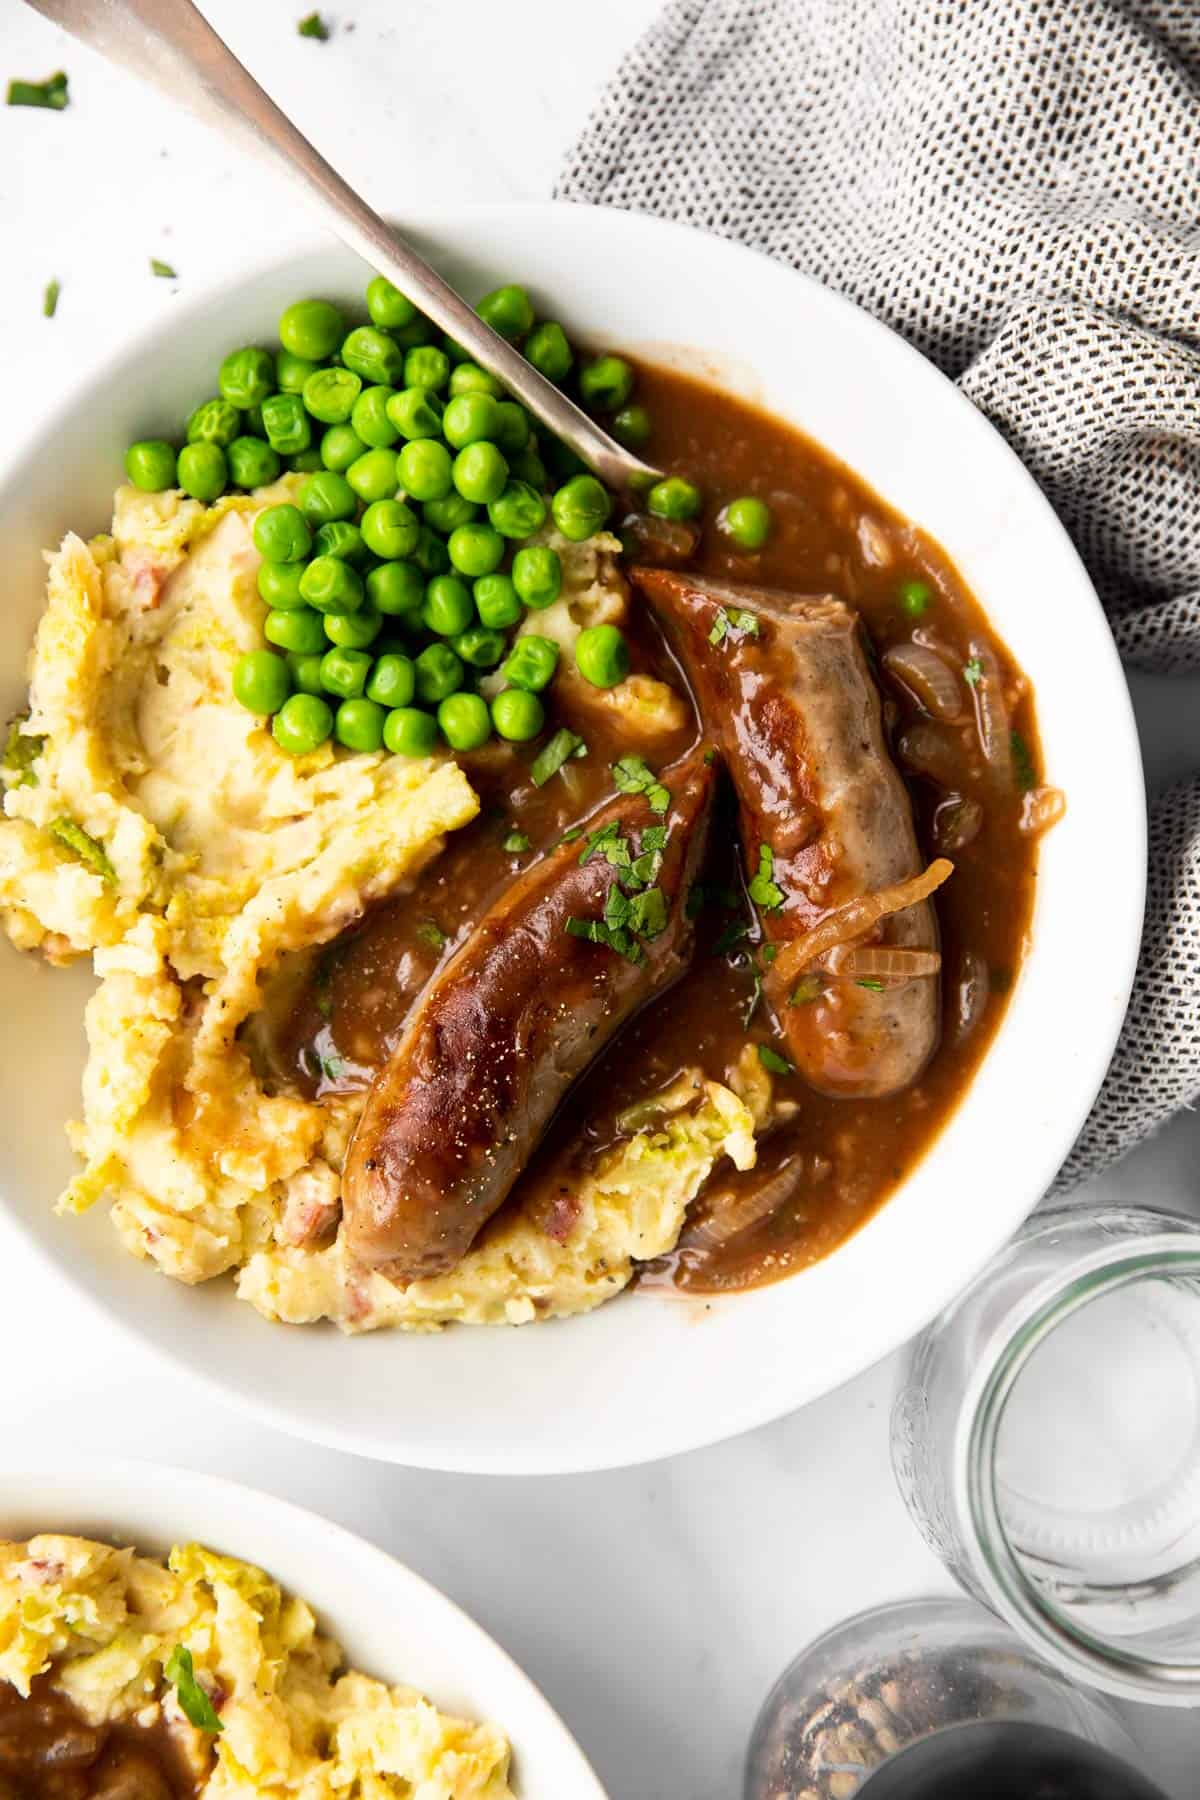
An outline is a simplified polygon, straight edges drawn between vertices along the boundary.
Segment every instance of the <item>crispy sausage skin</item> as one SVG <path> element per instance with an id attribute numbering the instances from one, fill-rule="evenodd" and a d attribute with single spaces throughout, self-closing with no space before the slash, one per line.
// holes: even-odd
<path id="1" fill-rule="evenodd" d="M 617 872 L 601 854 L 581 863 L 582 842 L 562 844 L 528 869 L 487 913 L 417 1002 L 400 1042 L 373 1084 L 349 1150 L 343 1177 L 344 1228 L 351 1255 L 403 1285 L 453 1268 L 508 1194 L 569 1086 L 631 1015 L 684 973 L 694 941 L 683 903 L 705 852 L 716 774 L 713 753 L 697 750 L 661 774 L 672 798 L 666 816 L 657 818 L 642 795 L 622 795 L 589 820 L 589 832 L 614 822 L 634 846 L 647 826 L 667 824 L 668 836 L 657 881 L 667 902 L 667 926 L 645 944 L 642 962 L 568 932 L 568 919 L 600 920 Z"/>
<path id="2" fill-rule="evenodd" d="M 908 795 L 884 742 L 879 695 L 867 664 L 857 613 L 834 597 L 799 598 L 765 589 L 740 588 L 664 570 L 636 568 L 631 577 L 663 623 L 693 689 L 704 728 L 720 745 L 739 797 L 741 833 L 749 872 L 755 873 L 763 844 L 774 852 L 774 878 L 786 895 L 781 907 L 759 911 L 766 940 L 782 945 L 804 933 L 834 907 L 918 873 L 922 868 Z M 939 981 L 928 976 L 877 992 L 849 980 L 828 981 L 816 999 L 789 1005 L 791 986 L 773 978 L 768 967 L 764 984 L 799 1071 L 814 1089 L 836 1097 L 882 1097 L 901 1091 L 917 1078 L 937 1046 L 940 1027 Z M 885 920 L 878 935 L 887 944 L 932 950 L 938 943 L 936 913 L 927 901 Z M 756 616 L 758 634 L 739 631 L 729 615 L 740 608 Z"/>

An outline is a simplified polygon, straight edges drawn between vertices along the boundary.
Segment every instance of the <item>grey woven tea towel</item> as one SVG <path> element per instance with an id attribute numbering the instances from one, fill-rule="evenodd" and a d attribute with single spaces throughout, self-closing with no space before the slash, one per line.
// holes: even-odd
<path id="1" fill-rule="evenodd" d="M 1056 507 L 1090 569 L 1126 661 L 1154 671 L 1200 670 L 1200 0 L 674 0 L 622 65 L 570 157 L 558 194 L 660 214 L 751 244 L 819 278 L 884 319 L 952 376 L 1014 446 Z M 1100 1097 L 1057 1183 L 1065 1189 L 1104 1167 L 1200 1092 L 1200 779 L 1166 792 L 1151 811 L 1149 911 L 1131 1011 Z"/>

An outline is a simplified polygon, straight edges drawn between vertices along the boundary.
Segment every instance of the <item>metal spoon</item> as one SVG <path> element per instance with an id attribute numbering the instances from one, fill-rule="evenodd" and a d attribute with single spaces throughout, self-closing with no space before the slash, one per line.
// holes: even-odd
<path id="1" fill-rule="evenodd" d="M 271 161 L 303 188 L 333 231 L 374 269 L 383 273 L 610 485 L 619 490 L 641 490 L 661 474 L 622 448 L 500 336 L 358 196 L 277 107 L 189 0 L 26 0 L 35 10 L 163 92 L 169 99 Z"/>

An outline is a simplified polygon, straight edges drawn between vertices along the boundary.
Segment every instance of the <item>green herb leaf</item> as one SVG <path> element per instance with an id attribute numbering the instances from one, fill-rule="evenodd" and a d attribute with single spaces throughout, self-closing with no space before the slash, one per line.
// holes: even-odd
<path id="1" fill-rule="evenodd" d="M 27 721 L 28 714 L 12 719 L 9 725 L 0 769 L 6 786 L 11 787 L 37 785 L 37 776 L 33 765 L 43 752 L 46 740 L 41 736 L 23 733 L 20 726 Z"/>
<path id="2" fill-rule="evenodd" d="M 809 972 L 800 976 L 789 997 L 788 1005 L 801 1005 L 810 1004 L 820 997 L 823 990 L 823 982 L 818 974 Z"/>
<path id="3" fill-rule="evenodd" d="M 327 1056 L 318 1054 L 317 1059 L 323 1077 L 327 1080 L 338 1081 L 345 1075 L 347 1068 L 345 1060 L 336 1054 Z"/>
<path id="4" fill-rule="evenodd" d="M 581 866 L 587 864 L 595 855 L 604 853 L 604 847 L 619 837 L 620 829 L 620 821 L 612 820 L 588 835 L 583 849 L 580 853 L 578 860 Z"/>
<path id="5" fill-rule="evenodd" d="M 627 872 L 627 877 L 630 884 L 640 887 L 647 887 L 653 884 L 661 870 L 663 854 L 660 850 L 645 851 L 632 861 Z"/>
<path id="6" fill-rule="evenodd" d="M 195 1675 L 191 1652 L 183 1645 L 176 1645 L 163 1667 L 164 1678 L 175 1686 L 181 1708 L 190 1723 L 198 1729 L 211 1734 L 220 1733 L 224 1728 L 223 1723 L 217 1714 L 208 1695 Z"/>
<path id="7" fill-rule="evenodd" d="M 630 923 L 632 912 L 632 903 L 621 889 L 618 883 L 612 882 L 607 891 L 604 906 L 604 922 L 612 929 L 623 928 Z"/>
<path id="8" fill-rule="evenodd" d="M 795 1072 L 792 1064 L 769 1045 L 759 1042 L 757 1049 L 760 1062 L 765 1069 L 774 1074 L 785 1076 L 790 1076 Z"/>
<path id="9" fill-rule="evenodd" d="M 537 787 L 546 784 L 563 766 L 568 759 L 586 754 L 586 746 L 580 737 L 563 727 L 554 734 L 535 758 L 530 770 L 531 779 Z"/>
<path id="10" fill-rule="evenodd" d="M 58 71 L 43 82 L 33 82 L 17 79 L 9 80 L 6 99 L 9 106 L 23 106 L 62 111 L 69 104 L 68 78 L 65 72 Z"/>
<path id="11" fill-rule="evenodd" d="M 775 910 L 782 906 L 785 898 L 784 890 L 773 880 L 774 866 L 774 854 L 771 846 L 764 844 L 760 846 L 758 871 L 748 884 L 748 892 L 753 902 L 767 911 Z"/>
<path id="12" fill-rule="evenodd" d="M 883 992 L 885 983 L 881 980 L 876 978 L 859 978 L 856 983 L 859 987 L 875 992 Z"/>
<path id="13" fill-rule="evenodd" d="M 433 919 L 428 919 L 420 921 L 416 928 L 416 935 L 420 941 L 429 947 L 439 952 L 445 947 L 447 940 L 446 934 Z"/>
<path id="14" fill-rule="evenodd" d="M 644 952 L 632 935 L 622 928 L 614 928 L 601 921 L 572 917 L 566 920 L 565 928 L 569 935 L 608 947 L 632 962 L 639 963 L 644 960 Z"/>
<path id="15" fill-rule="evenodd" d="M 156 258 L 150 258 L 150 266 L 153 276 L 161 278 L 168 278 L 173 279 L 177 278 L 177 271 L 169 264 Z"/>
<path id="16" fill-rule="evenodd" d="M 110 886 L 116 883 L 116 873 L 101 844 L 73 820 L 66 817 L 61 817 L 49 823 L 48 831 L 70 854 L 93 870 Z"/>
<path id="17" fill-rule="evenodd" d="M 964 665 L 963 674 L 968 685 L 974 688 L 982 678 L 983 671 L 981 661 L 977 658 L 972 658 Z"/>
<path id="18" fill-rule="evenodd" d="M 758 637 L 760 633 L 760 622 L 755 614 L 743 608 L 719 608 L 709 635 L 709 642 L 714 646 L 722 645 L 730 631 L 738 637 Z"/>
<path id="19" fill-rule="evenodd" d="M 667 844 L 668 830 L 665 825 L 648 826 L 641 832 L 640 845 L 643 852 L 665 850 Z"/>
<path id="20" fill-rule="evenodd" d="M 640 755 L 628 755 L 612 765 L 613 784 L 623 793 L 644 795 L 652 811 L 659 815 L 666 814 L 670 804 L 670 792 L 661 784 Z"/>
<path id="21" fill-rule="evenodd" d="M 703 761 L 706 766 L 711 766 L 715 760 L 716 756 L 716 752 L 714 748 L 709 748 L 704 752 Z"/>
<path id="22" fill-rule="evenodd" d="M 729 626 L 729 617 L 724 608 L 719 608 L 716 614 L 713 625 L 710 631 L 708 641 L 715 647 L 721 644 L 727 634 Z"/>
<path id="23" fill-rule="evenodd" d="M 764 945 L 761 950 L 761 959 L 764 964 L 769 965 L 774 963 L 779 952 L 779 947 L 777 944 L 769 943 Z"/>
<path id="24" fill-rule="evenodd" d="M 297 31 L 300 36 L 324 42 L 330 38 L 330 29 L 319 13 L 314 11 L 300 20 L 297 26 Z"/>
<path id="25" fill-rule="evenodd" d="M 1037 772 L 1030 749 L 1023 735 L 1018 730 L 1013 730 L 1010 737 L 1013 774 L 1013 778 L 1018 791 L 1027 792 L 1033 789 L 1037 784 Z"/>
<path id="26" fill-rule="evenodd" d="M 51 318 L 55 315 L 61 291 L 61 283 L 56 279 L 51 279 L 44 288 L 42 313 L 44 317 Z"/>
<path id="27" fill-rule="evenodd" d="M 630 904 L 629 922 L 632 929 L 638 936 L 649 939 L 656 937 L 665 929 L 667 922 L 667 904 L 663 891 L 657 887 L 650 887 L 634 896 Z"/>
<path id="28" fill-rule="evenodd" d="M 530 840 L 525 834 L 514 829 L 508 833 L 504 839 L 502 845 L 503 850 L 509 854 L 522 854 L 530 849 Z"/>

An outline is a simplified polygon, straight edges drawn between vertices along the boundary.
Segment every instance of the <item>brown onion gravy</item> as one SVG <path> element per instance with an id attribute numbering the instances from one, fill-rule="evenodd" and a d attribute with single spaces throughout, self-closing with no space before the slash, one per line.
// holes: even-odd
<path id="1" fill-rule="evenodd" d="M 979 802 L 983 821 L 974 840 L 952 851 L 956 872 L 937 897 L 943 952 L 943 1035 L 940 1050 L 915 1086 L 884 1100 L 837 1100 L 818 1095 L 793 1076 L 777 1079 L 777 1095 L 795 1103 L 795 1115 L 767 1132 L 754 1171 L 719 1167 L 693 1209 L 677 1250 L 640 1272 L 639 1285 L 711 1292 L 743 1288 L 780 1278 L 825 1255 L 867 1219 L 925 1153 L 967 1086 L 1001 1016 L 1025 947 L 1034 894 L 1037 843 L 1019 828 L 1024 792 L 994 792 L 971 729 L 935 728 L 913 699 L 885 674 L 880 678 L 890 741 L 918 722 L 925 735 L 921 776 L 904 766 L 923 850 L 936 850 L 934 814 L 952 795 Z M 894 644 L 925 641 L 966 666 L 972 638 L 992 644 L 1025 754 L 1036 764 L 1037 736 L 1029 689 L 945 554 L 820 448 L 771 415 L 680 374 L 640 367 L 639 394 L 654 420 L 649 459 L 698 480 L 708 495 L 701 539 L 688 570 L 805 595 L 834 593 L 859 608 L 877 658 Z M 422 985 L 519 869 L 581 824 L 613 793 L 610 762 L 634 750 L 661 767 L 697 741 L 698 723 L 651 747 L 568 711 L 563 721 L 585 736 L 589 752 L 539 789 L 529 780 L 530 748 L 495 744 L 461 759 L 481 798 L 481 817 L 451 838 L 405 896 L 377 909 L 318 959 L 312 980 L 272 1011 L 270 1065 L 277 1081 L 312 1096 L 363 1087 L 386 1058 Z M 755 922 L 737 849 L 736 810 L 726 794 L 716 829 L 694 964 L 680 984 L 636 1019 L 575 1089 L 510 1198 L 557 1236 L 568 1232 L 577 1177 L 620 1135 L 619 1115 L 691 1067 L 725 1080 L 748 1040 L 776 1044 L 772 1020 L 757 993 Z M 724 545 L 714 520 L 725 501 L 748 492 L 770 503 L 774 529 L 764 551 L 750 555 Z M 629 627 L 635 666 L 687 689 L 656 628 L 635 601 Z M 902 583 L 925 581 L 933 597 L 916 620 L 899 603 Z M 527 852 L 503 848 L 513 831 L 530 840 Z"/>

